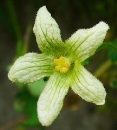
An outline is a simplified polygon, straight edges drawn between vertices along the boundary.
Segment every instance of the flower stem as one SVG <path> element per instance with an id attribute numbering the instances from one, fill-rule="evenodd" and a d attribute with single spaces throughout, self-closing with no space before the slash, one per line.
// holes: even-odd
<path id="1" fill-rule="evenodd" d="M 94 73 L 94 74 L 97 78 L 101 76 L 100 75 L 104 73 L 107 69 L 111 67 L 112 63 L 111 60 L 108 60 L 102 64 Z"/>
<path id="2" fill-rule="evenodd" d="M 30 21 L 27 27 L 26 32 L 24 36 L 23 42 L 24 42 L 22 54 L 23 56 L 26 52 L 27 53 L 29 46 L 29 42 L 32 29 L 32 23 Z"/>

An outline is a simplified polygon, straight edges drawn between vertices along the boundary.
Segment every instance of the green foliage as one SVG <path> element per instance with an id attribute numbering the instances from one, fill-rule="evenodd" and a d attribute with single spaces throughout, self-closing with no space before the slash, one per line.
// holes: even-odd
<path id="1" fill-rule="evenodd" d="M 46 83 L 43 79 L 41 79 L 38 81 L 33 83 L 27 84 L 27 87 L 29 91 L 33 96 L 38 97 L 39 97 L 39 96 L 43 90 Z"/>
<path id="2" fill-rule="evenodd" d="M 116 81 L 112 81 L 111 86 L 116 89 L 117 89 L 117 79 Z"/>
<path id="3" fill-rule="evenodd" d="M 114 41 L 104 42 L 98 49 L 97 51 L 99 51 L 105 48 L 108 48 L 107 52 L 108 50 L 107 54 L 108 52 L 108 55 L 109 59 L 110 58 L 112 62 L 116 62 L 117 60 L 117 39 Z"/>
<path id="4" fill-rule="evenodd" d="M 27 85 L 25 85 L 21 83 L 15 83 L 17 87 L 21 90 L 22 90 L 27 87 L 25 86 Z"/>
<path id="5" fill-rule="evenodd" d="M 117 40 L 115 40 L 112 44 L 111 42 L 112 46 L 110 50 L 109 49 L 108 55 L 112 62 L 116 62 L 117 60 Z"/>
<path id="6" fill-rule="evenodd" d="M 23 114 L 27 116 L 26 122 L 25 120 L 22 124 L 26 126 L 32 126 L 39 125 L 39 122 L 37 116 L 37 110 L 36 112 L 37 108 L 37 100 L 39 99 L 31 95 L 28 91 L 25 90 L 20 92 L 15 96 L 15 101 L 14 105 L 16 109 L 20 112 L 25 113 Z"/>
<path id="7" fill-rule="evenodd" d="M 89 65 L 92 61 L 92 59 L 88 59 L 86 60 L 81 64 L 84 66 L 85 66 Z"/>
<path id="8" fill-rule="evenodd" d="M 21 91 L 15 96 L 15 99 L 14 106 L 16 110 L 22 113 L 28 117 L 22 124 L 23 125 L 28 127 L 35 126 L 39 126 L 40 130 L 44 129 L 43 128 L 39 122 L 38 118 L 37 117 L 37 103 L 39 96 L 44 88 L 44 87 L 46 83 L 43 79 L 40 80 L 34 83 L 32 83 L 25 85 L 20 83 L 16 83 L 18 87 L 19 87 Z"/>
<path id="9" fill-rule="evenodd" d="M 32 96 L 36 97 L 40 97 L 39 96 L 43 90 L 46 84 L 46 81 L 43 81 L 46 79 L 41 79 L 36 82 L 32 83 L 30 83 L 25 85 L 21 83 L 15 83 L 19 89 L 23 91 L 25 88 Z"/>

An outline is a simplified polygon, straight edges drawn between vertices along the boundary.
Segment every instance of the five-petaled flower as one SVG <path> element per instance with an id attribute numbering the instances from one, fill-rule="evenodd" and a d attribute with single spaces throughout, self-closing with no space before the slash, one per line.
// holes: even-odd
<path id="1" fill-rule="evenodd" d="M 26 54 L 18 59 L 11 68 L 8 75 L 9 79 L 15 82 L 27 83 L 34 82 L 44 77 L 50 77 L 42 93 L 39 98 L 37 105 L 38 116 L 39 120 L 43 125 L 47 126 L 51 124 L 58 115 L 63 105 L 63 100 L 68 91 L 69 87 L 86 101 L 94 103 L 98 105 L 101 105 L 105 103 L 106 92 L 101 82 L 98 80 L 90 73 L 83 67 L 81 63 L 86 59 L 93 55 L 98 47 L 101 45 L 105 37 L 107 31 L 109 27 L 106 23 L 100 22 L 95 26 L 89 29 L 81 29 L 77 31 L 68 39 L 64 42 L 62 41 L 59 28 L 55 20 L 51 16 L 47 10 L 45 6 L 40 8 L 37 14 L 33 30 L 35 34 L 37 43 L 39 47 L 43 54 L 30 53 Z"/>

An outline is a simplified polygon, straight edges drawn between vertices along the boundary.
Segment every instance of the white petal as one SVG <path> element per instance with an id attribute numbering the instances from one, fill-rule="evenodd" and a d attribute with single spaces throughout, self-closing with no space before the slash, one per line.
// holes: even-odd
<path id="1" fill-rule="evenodd" d="M 81 62 L 93 55 L 98 47 L 101 45 L 104 39 L 108 29 L 109 29 L 109 27 L 106 23 L 102 22 L 99 23 L 95 26 L 89 29 L 81 29 L 74 33 L 66 42 L 68 45 L 70 50 L 71 50 L 73 56 L 74 54 L 78 56 L 79 63 L 80 62 Z"/>
<path id="2" fill-rule="evenodd" d="M 63 100 L 65 96 L 68 91 L 70 83 L 70 80 L 63 77 L 58 76 L 60 75 L 55 74 L 51 76 L 44 90 L 39 98 L 39 100 L 37 104 L 38 106 L 37 108 L 39 121 L 40 121 L 42 125 L 47 126 L 51 125 L 51 124 L 58 115 L 63 105 Z"/>
<path id="3" fill-rule="evenodd" d="M 56 22 L 51 16 L 51 15 L 48 11 L 44 5 L 43 7 L 41 7 L 37 13 L 37 15 L 34 26 L 33 30 L 35 34 L 36 38 L 36 40 L 41 51 L 45 52 L 46 54 L 49 51 L 51 53 L 54 51 L 58 50 L 59 47 L 60 49 L 62 45 L 63 45 L 60 34 L 60 30 Z"/>
<path id="4" fill-rule="evenodd" d="M 30 53 L 27 54 L 23 56 L 18 59 L 17 60 L 11 68 L 8 75 L 9 79 L 14 82 L 28 83 L 36 81 L 43 77 L 48 76 L 50 76 L 52 73 L 54 68 L 53 63 L 53 58 L 49 56 L 46 56 L 42 54 Z"/>
<path id="5" fill-rule="evenodd" d="M 84 68 L 83 66 L 79 65 L 77 69 L 76 67 L 74 74 L 73 72 L 73 80 L 74 82 L 72 86 L 73 91 L 83 98 L 85 100 L 89 102 L 90 102 L 94 103 L 98 105 L 103 105 L 105 102 L 106 93 L 104 88 L 101 82 L 97 79 Z"/>

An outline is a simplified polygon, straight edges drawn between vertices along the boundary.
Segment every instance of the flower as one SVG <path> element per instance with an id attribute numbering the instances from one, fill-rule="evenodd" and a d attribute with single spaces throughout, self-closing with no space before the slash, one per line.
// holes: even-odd
<path id="1" fill-rule="evenodd" d="M 16 82 L 27 83 L 34 82 L 44 77 L 50 77 L 42 93 L 39 98 L 37 105 L 38 117 L 42 125 L 47 126 L 51 124 L 58 115 L 63 105 L 63 100 L 68 91 L 69 87 L 76 93 L 88 102 L 94 103 L 98 105 L 103 105 L 105 102 L 106 93 L 102 83 L 83 67 L 81 63 L 86 59 L 93 55 L 98 47 L 101 45 L 105 37 L 107 31 L 109 27 L 106 23 L 100 22 L 95 26 L 89 29 L 81 29 L 77 31 L 68 39 L 64 42 L 62 41 L 59 28 L 55 20 L 51 16 L 51 15 L 47 10 L 45 6 L 39 9 L 35 22 L 33 30 L 35 34 L 38 45 L 43 54 L 28 53 L 18 59 L 11 68 L 9 72 L 8 76 L 11 81 Z"/>

